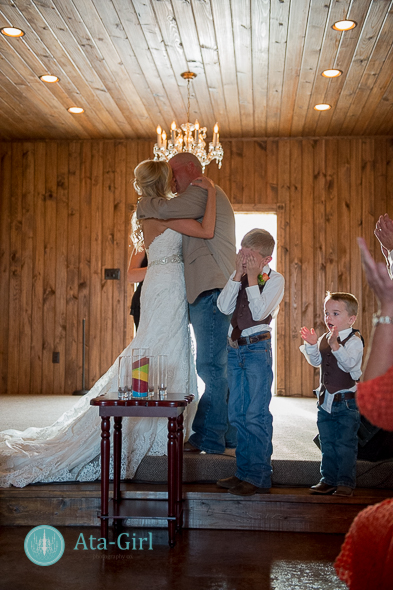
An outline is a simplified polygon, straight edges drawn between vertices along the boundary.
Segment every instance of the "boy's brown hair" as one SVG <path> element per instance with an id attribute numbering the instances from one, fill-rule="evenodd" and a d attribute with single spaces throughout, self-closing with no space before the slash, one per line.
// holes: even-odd
<path id="1" fill-rule="evenodd" d="M 256 228 L 246 233 L 241 242 L 241 246 L 252 249 L 258 252 L 262 257 L 271 256 L 273 252 L 275 244 L 275 241 L 272 235 L 268 231 L 258 228 Z"/>
<path id="2" fill-rule="evenodd" d="M 344 292 L 333 292 L 327 291 L 326 296 L 324 302 L 325 304 L 328 300 L 339 301 L 344 302 L 348 313 L 351 316 L 357 316 L 358 312 L 358 300 L 353 294 Z"/>

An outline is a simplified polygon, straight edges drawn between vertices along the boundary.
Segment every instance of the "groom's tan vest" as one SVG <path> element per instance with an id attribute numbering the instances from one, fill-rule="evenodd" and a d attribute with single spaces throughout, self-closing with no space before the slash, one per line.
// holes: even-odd
<path id="1" fill-rule="evenodd" d="M 183 236 L 183 247 L 184 269 L 188 303 L 193 303 L 202 292 L 217 288 L 223 288 L 235 267 L 236 254 L 235 245 L 235 222 L 232 207 L 226 195 L 217 185 L 217 203 L 216 224 L 214 237 L 210 240 Z M 203 217 L 207 198 L 207 191 L 198 187 L 191 185 L 179 196 L 170 200 L 145 197 L 138 202 L 137 215 L 139 219 L 150 218 L 166 219 L 175 218 L 199 219 Z"/>

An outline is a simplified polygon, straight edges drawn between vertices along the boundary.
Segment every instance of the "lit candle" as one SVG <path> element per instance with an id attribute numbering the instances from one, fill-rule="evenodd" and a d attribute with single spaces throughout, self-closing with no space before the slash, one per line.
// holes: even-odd
<path id="1" fill-rule="evenodd" d="M 218 143 L 219 137 L 219 132 L 218 134 L 219 128 L 217 123 L 216 123 L 213 130 L 214 131 L 213 138 L 213 146 L 216 147 Z"/>
<path id="2" fill-rule="evenodd" d="M 171 141 L 174 146 L 175 143 L 175 136 L 176 124 L 174 120 L 171 125 Z"/>
<path id="3" fill-rule="evenodd" d="M 157 142 L 159 149 L 161 146 L 161 134 L 162 130 L 160 126 L 161 125 L 158 125 L 156 130 L 157 136 Z"/>
<path id="4" fill-rule="evenodd" d="M 167 146 L 167 141 L 166 137 L 167 139 L 166 133 L 164 130 L 162 133 L 162 143 L 165 150 Z"/>
<path id="5" fill-rule="evenodd" d="M 196 120 L 195 123 L 195 141 L 197 145 L 199 142 L 199 128 L 200 128 L 198 120 Z"/>

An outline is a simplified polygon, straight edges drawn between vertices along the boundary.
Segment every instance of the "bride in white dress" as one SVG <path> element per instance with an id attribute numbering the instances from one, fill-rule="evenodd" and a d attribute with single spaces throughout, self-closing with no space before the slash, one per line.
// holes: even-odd
<path id="1" fill-rule="evenodd" d="M 192 182 L 209 190 L 205 214 L 202 223 L 190 219 L 165 221 L 148 219 L 143 222 L 144 241 L 148 257 L 148 264 L 141 297 L 141 320 L 136 337 L 121 354 L 130 355 L 133 348 L 149 348 L 152 355 L 168 354 L 168 391 L 193 393 L 197 399 L 196 373 L 190 338 L 182 256 L 182 233 L 196 237 L 211 238 L 214 233 L 216 205 L 214 184 L 205 177 Z M 0 433 L 0 487 L 14 486 L 19 487 L 38 482 L 92 481 L 100 477 L 100 420 L 97 407 L 90 406 L 90 399 L 111 391 L 117 391 L 118 358 L 113 365 L 96 383 L 89 392 L 50 426 L 42 428 L 31 427 L 24 431 L 8 430 Z M 145 455 L 165 455 L 167 451 L 167 419 L 127 418 L 123 423 L 122 468 L 121 477 L 131 479 Z M 145 161 L 135 168 L 135 186 L 143 198 L 168 197 L 170 193 L 172 174 L 170 166 L 164 162 Z M 187 409 L 185 415 L 185 438 L 187 439 L 197 404 L 195 400 Z"/>

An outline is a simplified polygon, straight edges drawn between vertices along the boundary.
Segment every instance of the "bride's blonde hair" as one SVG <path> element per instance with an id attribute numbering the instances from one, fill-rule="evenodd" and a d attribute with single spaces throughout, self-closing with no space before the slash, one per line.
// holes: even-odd
<path id="1" fill-rule="evenodd" d="M 147 197 L 160 197 L 168 199 L 171 195 L 172 170 L 168 163 L 164 161 L 145 160 L 139 164 L 134 171 L 134 187 L 136 191 L 142 198 Z M 131 221 L 131 239 L 137 252 L 143 250 L 143 233 L 139 222 L 136 216 L 136 212 L 134 212 Z"/>
<path id="2" fill-rule="evenodd" d="M 164 161 L 147 160 L 140 163 L 134 170 L 134 187 L 138 194 L 144 197 L 159 197 L 168 198 L 171 192 L 172 170 L 168 163 Z"/>

